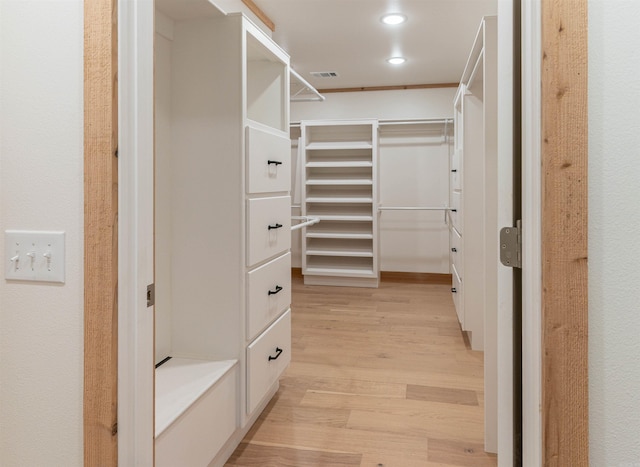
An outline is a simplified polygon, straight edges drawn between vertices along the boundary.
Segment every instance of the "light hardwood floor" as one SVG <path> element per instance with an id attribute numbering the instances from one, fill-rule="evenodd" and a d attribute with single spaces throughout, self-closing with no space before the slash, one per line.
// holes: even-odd
<path id="1" fill-rule="evenodd" d="M 282 378 L 279 391 L 229 460 L 226 466 L 287 467 L 365 467 L 496 466 L 497 458 L 483 452 L 483 370 L 482 353 L 469 350 L 465 343 L 455 315 L 448 285 L 383 281 L 378 289 L 304 286 L 301 277 L 293 277 L 292 330 L 293 338 L 292 363 Z"/>

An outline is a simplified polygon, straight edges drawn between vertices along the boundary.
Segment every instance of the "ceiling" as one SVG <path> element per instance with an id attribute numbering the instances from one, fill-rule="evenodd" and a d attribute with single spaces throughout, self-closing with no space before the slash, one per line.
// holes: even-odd
<path id="1" fill-rule="evenodd" d="M 277 27 L 272 38 L 290 54 L 292 67 L 305 79 L 318 89 L 457 83 L 461 76 L 482 16 L 497 14 L 497 0 L 254 0 L 255 4 L 271 18 Z M 390 12 L 399 12 L 409 17 L 406 23 L 396 26 L 388 26 L 379 21 L 382 15 Z M 339 75 L 334 78 L 314 78 L 309 73 L 314 71 L 334 71 Z M 408 58 L 404 65 L 390 65 L 384 60 L 397 54 Z"/>

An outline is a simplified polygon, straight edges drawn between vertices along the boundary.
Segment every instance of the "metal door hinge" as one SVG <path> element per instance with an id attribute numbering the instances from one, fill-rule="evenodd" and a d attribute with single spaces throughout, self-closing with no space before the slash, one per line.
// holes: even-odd
<path id="1" fill-rule="evenodd" d="M 147 297 L 146 295 L 147 301 L 147 307 L 150 307 L 155 305 L 155 284 L 153 283 L 147 286 Z"/>
<path id="2" fill-rule="evenodd" d="M 500 260 L 502 264 L 508 267 L 518 268 L 522 268 L 522 247 L 521 222 L 519 219 L 516 223 L 516 227 L 505 227 L 500 230 Z"/>

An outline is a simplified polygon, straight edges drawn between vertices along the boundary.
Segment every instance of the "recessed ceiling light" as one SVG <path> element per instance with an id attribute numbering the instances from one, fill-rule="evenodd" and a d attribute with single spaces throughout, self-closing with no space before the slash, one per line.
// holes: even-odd
<path id="1" fill-rule="evenodd" d="M 386 60 L 386 61 L 391 64 L 394 65 L 398 65 L 402 64 L 406 62 L 406 58 L 402 57 L 392 57 Z"/>
<path id="2" fill-rule="evenodd" d="M 382 16 L 381 20 L 384 24 L 393 25 L 397 25 L 403 23 L 408 19 L 405 15 L 398 13 L 391 13 L 383 16 Z"/>

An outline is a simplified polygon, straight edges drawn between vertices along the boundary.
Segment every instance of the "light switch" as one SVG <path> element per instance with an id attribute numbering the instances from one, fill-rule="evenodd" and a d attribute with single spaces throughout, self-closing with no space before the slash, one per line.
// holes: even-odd
<path id="1" fill-rule="evenodd" d="M 65 283 L 65 232 L 39 231 L 5 231 L 5 279 L 9 280 Z"/>

